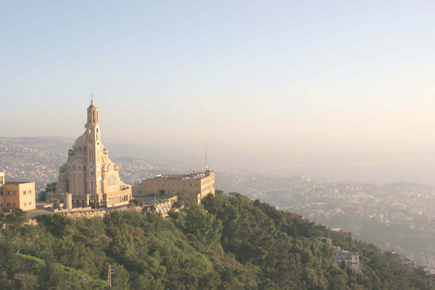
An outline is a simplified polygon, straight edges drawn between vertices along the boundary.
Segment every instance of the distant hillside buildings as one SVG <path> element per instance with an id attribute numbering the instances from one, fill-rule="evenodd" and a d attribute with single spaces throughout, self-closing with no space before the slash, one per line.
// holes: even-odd
<path id="1" fill-rule="evenodd" d="M 425 278 L 430 282 L 432 286 L 435 286 L 435 270 L 425 266 L 419 266 L 415 268 L 415 272 L 421 276 Z"/>
<path id="2" fill-rule="evenodd" d="M 355 252 L 344 250 L 339 247 L 333 247 L 333 254 L 334 252 L 333 258 L 333 262 L 338 265 L 342 263 L 344 263 L 352 269 L 358 271 L 360 270 L 360 263 L 359 254 Z"/>
<path id="3" fill-rule="evenodd" d="M 0 206 L 3 211 L 10 211 L 14 209 L 20 209 L 25 211 L 32 210 L 36 208 L 35 182 L 5 182 L 5 173 L 0 171 Z"/>

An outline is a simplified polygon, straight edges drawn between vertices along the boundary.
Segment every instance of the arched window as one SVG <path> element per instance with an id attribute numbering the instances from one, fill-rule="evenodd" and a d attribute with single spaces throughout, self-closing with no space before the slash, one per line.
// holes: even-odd
<path id="1" fill-rule="evenodd" d="M 115 186 L 116 184 L 116 177 L 114 175 L 110 175 L 108 179 L 108 186 Z"/>

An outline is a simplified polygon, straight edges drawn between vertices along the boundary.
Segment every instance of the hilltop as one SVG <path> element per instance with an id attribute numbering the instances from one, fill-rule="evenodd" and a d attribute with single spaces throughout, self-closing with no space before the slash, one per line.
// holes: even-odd
<path id="1" fill-rule="evenodd" d="M 416 289 L 431 289 L 427 282 L 395 261 L 391 255 L 385 254 L 375 246 L 354 240 L 320 226 L 294 217 L 289 213 L 277 210 L 268 204 L 250 200 L 236 193 L 230 197 L 220 193 L 215 197 L 206 197 L 203 206 L 191 205 L 179 213 L 171 212 L 168 220 L 151 213 L 143 213 L 132 210 L 123 212 L 113 210 L 103 218 L 73 219 L 58 214 L 40 217 L 37 226 L 28 226 L 9 218 L 6 228 L 1 234 L 1 289 L 8 289 L 7 277 L 26 274 L 29 288 L 30 283 L 41 285 L 43 289 L 57 289 L 71 284 L 78 289 L 112 289 L 101 280 L 107 280 L 108 266 L 114 269 L 112 277 L 113 289 Z M 344 264 L 337 266 L 332 261 L 332 245 L 360 253 L 361 261 L 361 271 L 353 271 Z M 42 259 L 40 267 L 36 269 L 25 267 L 22 257 L 14 259 L 17 250 L 28 259 Z M 72 269 L 81 273 L 73 280 L 65 269 Z"/>

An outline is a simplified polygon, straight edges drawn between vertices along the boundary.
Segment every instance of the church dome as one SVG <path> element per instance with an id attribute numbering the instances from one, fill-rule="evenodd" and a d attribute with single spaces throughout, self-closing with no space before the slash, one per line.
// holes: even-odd
<path id="1" fill-rule="evenodd" d="M 86 145 L 86 137 L 84 133 L 83 135 L 82 135 L 78 138 L 77 139 L 75 142 L 73 147 L 79 148 L 77 147 L 85 147 Z"/>

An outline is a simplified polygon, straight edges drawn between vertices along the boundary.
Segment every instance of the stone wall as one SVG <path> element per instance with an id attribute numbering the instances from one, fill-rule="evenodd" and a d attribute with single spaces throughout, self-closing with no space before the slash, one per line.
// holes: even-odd
<path id="1" fill-rule="evenodd" d="M 119 211 L 123 211 L 133 209 L 137 211 L 141 211 L 143 207 L 139 206 L 131 206 L 129 207 L 120 208 L 114 209 L 105 209 L 78 211 L 61 211 L 57 212 L 73 218 L 87 218 L 100 217 L 104 217 L 105 214 L 111 211 L 115 211 L 115 210 Z"/>
<path id="2" fill-rule="evenodd" d="M 152 211 L 158 214 L 163 217 L 164 217 L 168 216 L 168 212 L 172 209 L 174 205 L 178 200 L 178 196 L 175 196 L 159 201 L 157 204 L 147 207 L 147 209 Z"/>

